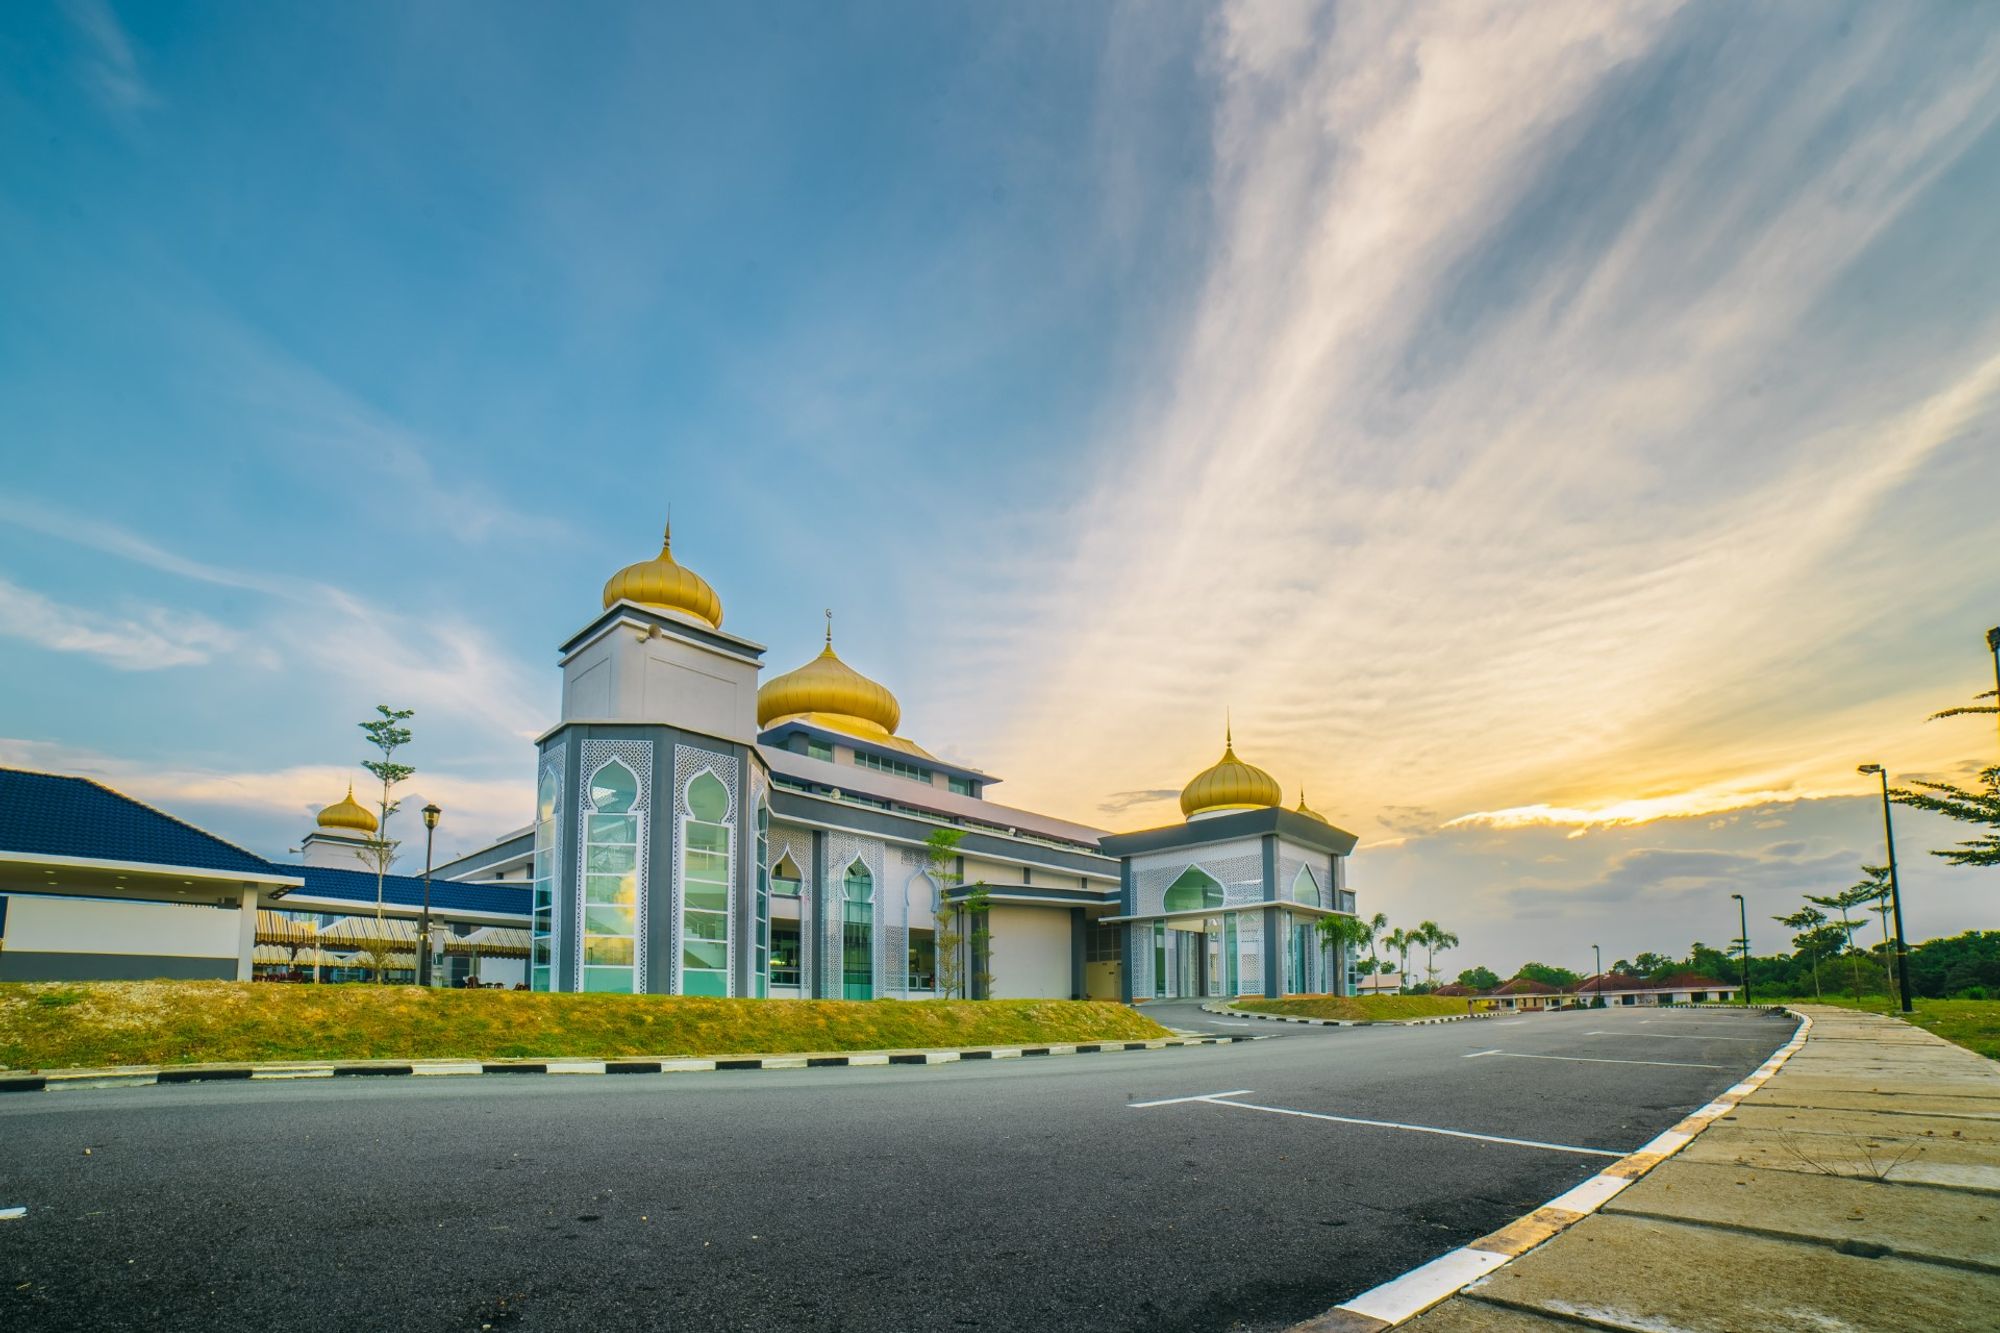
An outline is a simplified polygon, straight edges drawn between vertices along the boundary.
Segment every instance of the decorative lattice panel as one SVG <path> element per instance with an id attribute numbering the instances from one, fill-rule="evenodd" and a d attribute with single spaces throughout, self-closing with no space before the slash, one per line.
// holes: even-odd
<path id="1" fill-rule="evenodd" d="M 566 919 L 556 906 L 560 901 L 559 851 L 567 803 L 565 796 L 567 747 L 559 743 L 541 754 L 536 775 L 535 838 L 531 871 L 534 894 L 547 894 L 550 907 L 549 928 L 550 990 L 557 989 L 556 966 L 565 949 Z M 552 779 L 557 794 L 553 819 L 545 827 L 540 817 L 540 793 L 543 783 Z M 583 894 L 580 880 L 574 888 L 579 900 Z M 530 974 L 532 978 L 535 965 L 531 949 Z M 531 915 L 531 931 L 535 930 L 535 920 Z"/>
<path id="2" fill-rule="evenodd" d="M 873 883 L 871 934 L 872 949 L 872 989 L 880 995 L 884 982 L 884 912 L 886 847 L 879 841 L 841 833 L 829 833 L 826 837 L 828 886 L 826 919 L 821 930 L 823 994 L 837 998 L 843 994 L 843 957 L 842 936 L 846 870 L 858 859 L 869 872 Z"/>
<path id="3" fill-rule="evenodd" d="M 653 744 L 646 740 L 585 740 L 581 747 L 577 804 L 579 829 L 574 899 L 572 956 L 575 968 L 575 988 L 583 989 L 585 891 L 589 842 L 587 817 L 596 811 L 591 798 L 592 779 L 608 762 L 619 761 L 636 777 L 638 794 L 632 810 L 637 816 L 637 837 L 635 889 L 634 991 L 643 993 L 647 988 L 647 941 L 650 915 L 649 836 L 651 832 Z"/>
<path id="4" fill-rule="evenodd" d="M 815 932 L 814 894 L 815 884 L 811 831 L 779 824 L 774 820 L 772 827 L 770 855 L 773 868 L 787 855 L 800 873 L 800 969 L 801 989 L 805 995 L 813 995 L 814 963 L 823 953 Z"/>
<path id="5" fill-rule="evenodd" d="M 1263 973 L 1264 939 L 1262 912 L 1245 912 L 1238 914 L 1239 977 L 1239 993 L 1243 995 L 1260 995 L 1264 994 Z"/>
<path id="6" fill-rule="evenodd" d="M 688 815 L 686 796 L 689 784 L 702 771 L 712 772 L 728 791 L 729 805 L 724 821 L 729 828 L 730 872 L 726 966 L 725 974 L 730 995 L 735 993 L 738 925 L 736 911 L 739 899 L 736 888 L 743 874 L 741 859 L 745 852 L 742 796 L 739 788 L 737 759 L 731 754 L 678 743 L 675 747 L 674 766 L 672 880 L 673 885 L 670 942 L 674 993 L 683 993 L 682 906 L 684 901 L 682 820 Z"/>
<path id="7" fill-rule="evenodd" d="M 1208 849 L 1199 849 L 1192 855 L 1181 853 L 1175 857 L 1149 861 L 1134 867 L 1135 912 L 1142 915 L 1163 912 L 1165 891 L 1192 865 L 1224 884 L 1224 905 L 1235 905 L 1260 901 L 1263 897 L 1263 865 L 1261 851 L 1254 842 L 1222 848 L 1228 855 L 1215 855 Z"/>

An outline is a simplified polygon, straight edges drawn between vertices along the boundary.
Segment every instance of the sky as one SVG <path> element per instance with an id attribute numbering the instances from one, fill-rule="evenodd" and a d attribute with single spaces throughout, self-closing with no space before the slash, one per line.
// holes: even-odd
<path id="1" fill-rule="evenodd" d="M 1960 778 L 2000 758 L 1986 722 L 1924 720 L 1994 683 L 1982 636 L 2000 617 L 2000 11 L 1961 3 L 1124 5 L 192 5 L 66 0 L 0 16 L 0 762 L 91 774 L 277 857 L 369 757 L 354 726 L 379 702 L 416 709 L 409 802 L 438 801 L 446 854 L 526 823 L 534 737 L 556 720 L 556 645 L 590 619 L 610 573 L 651 554 L 670 506 L 678 556 L 720 591 L 728 628 L 768 645 L 773 672 L 809 658 L 831 607 L 843 657 L 899 694 L 906 736 L 1001 776 L 994 799 L 1115 830 L 1177 820 L 1179 787 L 1218 756 L 1227 711 L 1240 753 L 1361 840 L 1349 870 L 1364 910 L 1459 933 L 1440 967 L 1590 964 L 1734 935 L 1732 892 L 1746 893 L 1757 949 L 1786 947 L 1770 920 L 1881 859 L 1881 804 L 1855 766 Z M 1911 938 L 2000 926 L 1994 872 L 1945 867 L 1951 824 L 1897 812 Z"/>

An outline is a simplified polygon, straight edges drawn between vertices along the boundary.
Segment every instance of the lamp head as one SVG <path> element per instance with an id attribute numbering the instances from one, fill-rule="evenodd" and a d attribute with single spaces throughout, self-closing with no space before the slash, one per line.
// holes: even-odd
<path id="1" fill-rule="evenodd" d="M 1883 766 L 1871 763 L 1860 765 L 1857 769 L 1858 773 L 1866 775 L 1875 775 L 1883 772 Z"/>
<path id="2" fill-rule="evenodd" d="M 1731 898 L 1742 903 L 1744 900 L 1743 895 L 1739 893 L 1731 893 Z"/>
<path id="3" fill-rule="evenodd" d="M 2000 626 L 1987 630 L 1986 635 L 1986 641 L 1990 651 L 2000 652 Z"/>
<path id="4" fill-rule="evenodd" d="M 427 829 L 436 829 L 442 812 L 436 804 L 428 804 L 423 807 L 421 812 L 424 824 Z"/>

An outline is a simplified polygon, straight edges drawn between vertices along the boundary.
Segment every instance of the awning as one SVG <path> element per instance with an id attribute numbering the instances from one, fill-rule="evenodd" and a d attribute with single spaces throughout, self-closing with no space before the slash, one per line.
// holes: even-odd
<path id="1" fill-rule="evenodd" d="M 465 936 L 442 936 L 443 952 L 448 955 L 478 956 L 485 958 L 527 958 L 530 953 L 530 936 L 527 930 L 502 927 L 484 927 Z M 434 930 L 434 942 L 440 938 Z"/>

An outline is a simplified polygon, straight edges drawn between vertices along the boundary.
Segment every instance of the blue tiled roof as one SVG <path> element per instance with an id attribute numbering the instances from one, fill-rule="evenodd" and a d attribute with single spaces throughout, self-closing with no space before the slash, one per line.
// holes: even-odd
<path id="1" fill-rule="evenodd" d="M 85 778 L 0 767 L 0 851 L 144 863 L 257 875 L 296 874 L 148 805 Z"/>
<path id="2" fill-rule="evenodd" d="M 468 884 L 432 877 L 430 902 L 434 911 L 472 911 L 528 917 L 531 909 L 531 890 L 527 887 Z M 376 900 L 377 884 L 373 871 L 311 866 L 292 866 L 289 872 L 304 877 L 304 887 L 290 891 L 291 895 L 338 899 L 372 907 Z M 382 888 L 384 902 L 409 907 L 420 906 L 424 898 L 422 877 L 392 874 L 386 876 Z"/>

